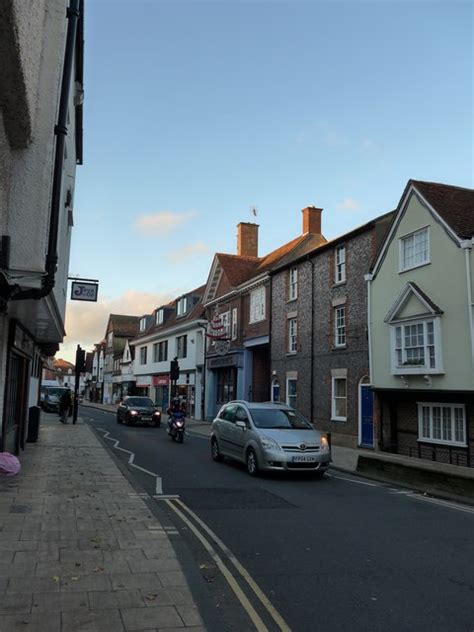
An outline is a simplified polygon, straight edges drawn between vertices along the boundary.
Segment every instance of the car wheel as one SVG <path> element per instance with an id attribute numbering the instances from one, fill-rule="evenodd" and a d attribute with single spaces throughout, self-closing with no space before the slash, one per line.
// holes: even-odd
<path id="1" fill-rule="evenodd" d="M 318 470 L 313 473 L 314 478 L 319 479 L 320 479 L 324 478 L 326 471 L 327 470 Z"/>
<path id="2" fill-rule="evenodd" d="M 213 438 L 212 437 L 211 444 L 211 455 L 213 460 L 217 462 L 222 462 L 223 458 L 219 450 L 217 439 Z"/>
<path id="3" fill-rule="evenodd" d="M 155 428 L 159 428 L 161 425 L 161 420 L 158 420 L 154 422 L 154 426 Z"/>
<path id="4" fill-rule="evenodd" d="M 259 468 L 258 464 L 257 457 L 253 449 L 249 449 L 247 453 L 246 460 L 247 469 L 248 473 L 252 476 L 257 476 L 259 473 Z"/>
<path id="5" fill-rule="evenodd" d="M 127 416 L 125 421 L 126 425 L 130 427 L 130 426 L 134 425 L 133 424 L 130 417 Z"/>

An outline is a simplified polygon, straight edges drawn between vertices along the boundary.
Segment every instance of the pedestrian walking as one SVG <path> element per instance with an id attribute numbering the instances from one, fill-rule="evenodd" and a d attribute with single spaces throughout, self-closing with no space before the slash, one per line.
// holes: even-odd
<path id="1" fill-rule="evenodd" d="M 68 388 L 62 395 L 60 399 L 59 406 L 59 414 L 61 423 L 67 424 L 67 419 L 71 412 L 72 406 L 72 401 L 71 392 Z"/>

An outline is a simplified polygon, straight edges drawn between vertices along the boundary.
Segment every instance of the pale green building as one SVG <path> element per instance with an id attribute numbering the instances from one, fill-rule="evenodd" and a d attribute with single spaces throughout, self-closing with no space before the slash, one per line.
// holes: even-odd
<path id="1" fill-rule="evenodd" d="M 474 190 L 440 184 L 410 180 L 403 193 L 390 230 L 369 274 L 366 278 L 368 291 L 368 324 L 371 382 L 376 395 L 376 428 L 378 448 L 405 455 L 467 466 L 474 466 L 474 341 L 472 287 L 473 274 Z"/>

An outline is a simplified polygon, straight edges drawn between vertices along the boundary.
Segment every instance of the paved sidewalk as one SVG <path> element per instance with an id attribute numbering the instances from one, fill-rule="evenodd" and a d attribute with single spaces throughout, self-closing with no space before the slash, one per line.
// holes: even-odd
<path id="1" fill-rule="evenodd" d="M 153 632 L 178 631 L 203 632 L 204 628 L 176 555 L 164 528 L 136 493 L 90 428 L 79 419 L 76 425 L 59 423 L 57 416 L 42 413 L 39 441 L 29 445 L 21 456 L 22 470 L 15 478 L 0 477 L 0 632 L 23 630 L 30 632 Z"/>

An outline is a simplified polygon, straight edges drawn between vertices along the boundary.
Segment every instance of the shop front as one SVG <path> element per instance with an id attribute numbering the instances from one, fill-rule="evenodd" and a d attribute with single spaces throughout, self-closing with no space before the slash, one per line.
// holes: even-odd
<path id="1" fill-rule="evenodd" d="M 136 377 L 136 391 L 134 394 L 138 396 L 145 396 L 152 397 L 152 376 L 148 375 L 142 375 Z"/>
<path id="2" fill-rule="evenodd" d="M 211 421 L 221 406 L 229 401 L 236 399 L 242 399 L 243 389 L 243 353 L 233 353 L 222 356 L 212 356 L 207 358 L 206 389 L 206 418 Z"/>
<path id="3" fill-rule="evenodd" d="M 153 375 L 152 377 L 153 393 L 152 397 L 154 400 L 155 404 L 162 412 L 166 411 L 169 405 L 170 397 L 170 379 L 169 374 Z"/>

